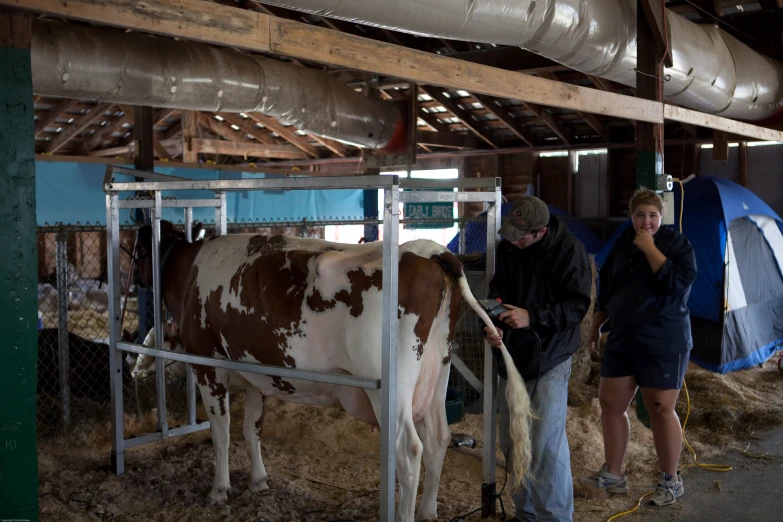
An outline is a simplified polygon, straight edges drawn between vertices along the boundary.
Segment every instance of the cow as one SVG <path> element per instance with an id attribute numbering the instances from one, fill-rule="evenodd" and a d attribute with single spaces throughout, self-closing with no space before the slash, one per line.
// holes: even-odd
<path id="1" fill-rule="evenodd" d="M 184 352 L 201 356 L 377 379 L 381 378 L 382 243 L 346 244 L 277 235 L 238 234 L 190 242 L 170 222 L 160 221 L 161 297 L 178 326 Z M 450 439 L 445 408 L 452 344 L 463 298 L 489 327 L 491 321 L 471 293 L 459 261 L 446 248 L 427 240 L 416 240 L 399 246 L 396 423 L 396 469 L 399 488 L 398 520 L 413 521 L 422 458 L 426 475 L 416 520 L 437 520 L 437 495 L 442 465 Z M 268 477 L 262 459 L 260 441 L 264 401 L 268 397 L 312 405 L 340 404 L 348 414 L 375 427 L 382 412 L 380 391 L 194 365 L 193 369 L 211 425 L 211 434 L 216 452 L 216 469 L 208 501 L 213 504 L 225 503 L 230 486 L 228 462 L 230 389 L 246 390 L 244 432 L 251 458 L 249 490 L 255 492 L 268 490 Z M 525 482 L 530 450 L 528 429 L 531 414 L 528 394 L 505 347 L 499 349 L 509 371 L 508 400 L 512 409 L 513 490 Z M 136 251 L 141 285 L 152 287 L 152 229 L 148 224 L 138 230 Z"/>
<path id="2" fill-rule="evenodd" d="M 130 373 L 131 377 L 135 380 L 143 379 L 156 372 L 156 357 L 144 354 L 140 354 L 133 360 L 126 359 L 131 366 Z M 176 325 L 173 321 L 169 321 L 164 327 L 164 346 L 161 348 L 169 351 L 182 352 L 181 340 Z M 165 363 L 167 380 L 175 381 L 185 376 L 185 363 L 174 361 L 166 361 Z M 154 328 L 149 330 L 142 344 L 144 347 L 156 347 L 155 332 Z"/>

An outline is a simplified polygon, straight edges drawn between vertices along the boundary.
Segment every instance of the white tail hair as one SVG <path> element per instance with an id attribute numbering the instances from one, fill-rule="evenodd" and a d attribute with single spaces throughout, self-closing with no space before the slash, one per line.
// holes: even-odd
<path id="1" fill-rule="evenodd" d="M 499 349 L 506 367 L 507 373 L 506 399 L 509 410 L 509 427 L 511 443 L 511 448 L 502 448 L 504 452 L 508 451 L 507 458 L 513 466 L 512 471 L 512 491 L 516 491 L 526 483 L 529 473 L 531 454 L 530 431 L 530 423 L 533 416 L 530 404 L 530 398 L 526 389 L 525 384 L 505 346 L 502 342 Z M 466 301 L 488 327 L 494 330 L 494 326 L 491 320 L 472 294 L 468 285 L 467 280 L 463 272 L 458 279 L 458 284 Z M 485 441 L 485 444 L 491 443 L 494 447 L 494 441 Z M 491 412 L 484 412 L 485 416 Z"/>

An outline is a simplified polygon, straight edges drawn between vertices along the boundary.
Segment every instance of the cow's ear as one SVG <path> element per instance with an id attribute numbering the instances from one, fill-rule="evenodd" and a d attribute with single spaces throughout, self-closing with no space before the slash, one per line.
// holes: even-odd
<path id="1" fill-rule="evenodd" d="M 152 227 L 149 225 L 143 225 L 138 231 L 138 239 L 139 243 L 143 244 L 146 246 L 151 245 L 152 241 Z"/>

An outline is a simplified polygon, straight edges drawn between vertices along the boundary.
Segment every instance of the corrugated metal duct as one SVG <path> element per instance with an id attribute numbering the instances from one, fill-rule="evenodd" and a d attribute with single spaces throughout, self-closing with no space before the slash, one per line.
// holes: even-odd
<path id="1" fill-rule="evenodd" d="M 137 33 L 127 33 L 56 22 L 36 21 L 33 26 L 32 43 L 32 74 L 34 92 L 38 95 L 95 100 L 105 102 L 205 111 L 261 112 L 306 132 L 364 147 L 378 149 L 398 149 L 405 136 L 403 117 L 394 105 L 365 97 L 322 72 L 264 57 L 246 54 L 230 48 L 180 41 Z"/>
<path id="2" fill-rule="evenodd" d="M 582 72 L 631 86 L 636 84 L 636 0 L 260 0 L 265 3 L 348 21 L 421 35 L 478 42 L 519 46 Z M 664 95 L 667 100 L 695 110 L 743 120 L 761 120 L 773 116 L 782 106 L 781 85 L 783 70 L 781 63 L 757 53 L 718 27 L 695 24 L 668 10 L 666 16 L 674 65 L 664 71 L 670 79 L 664 85 Z"/>

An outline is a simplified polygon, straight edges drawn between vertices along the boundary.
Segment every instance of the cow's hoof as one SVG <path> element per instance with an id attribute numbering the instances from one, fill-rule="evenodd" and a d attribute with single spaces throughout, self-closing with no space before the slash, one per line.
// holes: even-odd
<path id="1" fill-rule="evenodd" d="M 415 518 L 415 522 L 438 522 L 438 520 L 437 515 L 421 515 L 417 514 Z"/>
<path id="2" fill-rule="evenodd" d="M 228 499 L 228 488 L 221 488 L 217 490 L 213 489 L 208 496 L 208 500 L 210 505 L 222 505 L 226 503 Z"/>
<path id="3" fill-rule="evenodd" d="M 268 477 L 264 477 L 263 479 L 255 480 L 251 480 L 248 488 L 251 492 L 256 493 L 267 491 L 270 489 L 268 483 Z"/>

